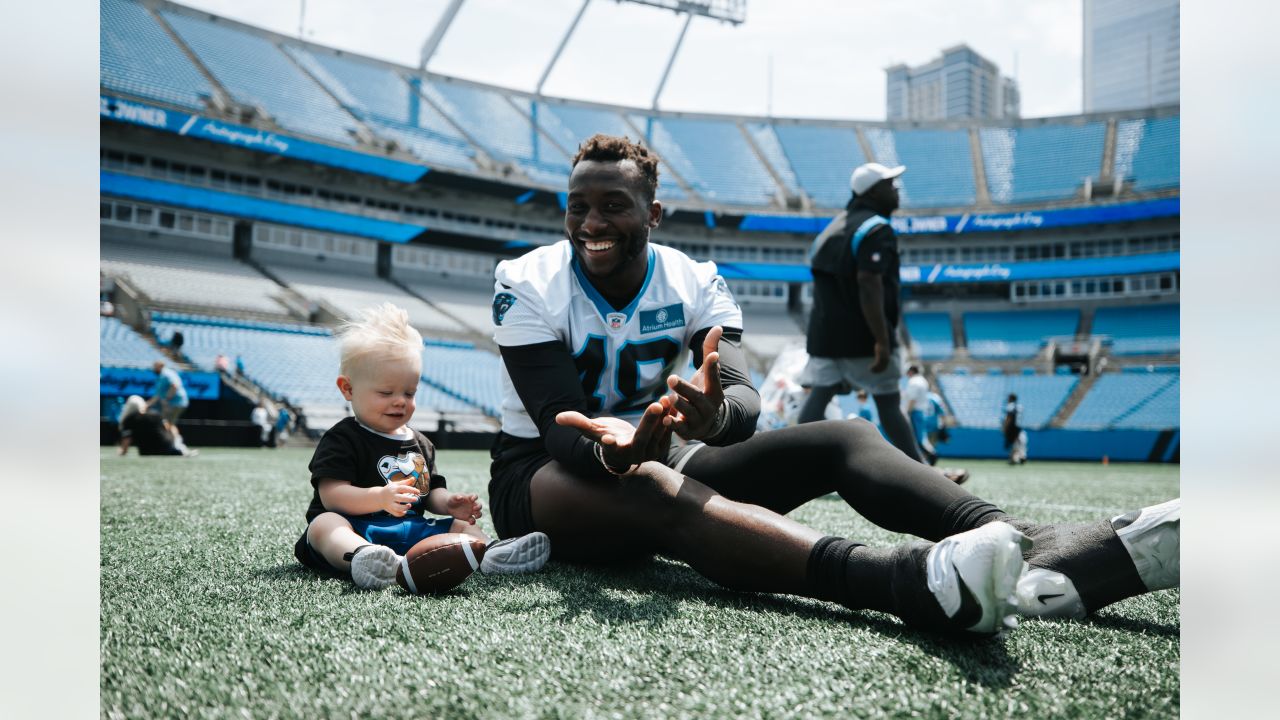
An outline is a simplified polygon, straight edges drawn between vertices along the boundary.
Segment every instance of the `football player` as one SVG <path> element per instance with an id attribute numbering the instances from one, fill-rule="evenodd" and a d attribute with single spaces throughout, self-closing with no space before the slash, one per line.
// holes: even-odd
<path id="1" fill-rule="evenodd" d="M 1025 558 L 1044 571 L 1034 587 L 1074 592 L 1087 612 L 1148 589 L 1128 548 L 1110 522 L 1079 527 L 1042 526 L 1011 517 L 895 449 L 870 424 L 828 420 L 753 435 L 760 405 L 740 345 L 743 315 L 713 263 L 700 263 L 648 240 L 663 216 L 656 198 L 658 158 L 626 138 L 597 135 L 584 142 L 574 159 L 565 214 L 566 239 L 497 265 L 492 319 L 503 362 L 503 427 L 492 453 L 490 504 L 500 537 L 546 532 L 558 558 L 592 562 L 656 551 L 682 560 L 725 588 L 801 595 L 892 613 L 915 627 L 993 635 L 1016 623 L 1018 582 L 1025 580 Z M 878 549 L 813 530 L 784 516 L 795 507 L 835 491 L 855 510 L 882 527 L 926 539 Z M 1141 538 L 1177 532 L 1176 512 L 1129 524 Z M 697 372 L 689 382 L 672 374 L 684 353 L 691 353 Z M 1176 548 L 1170 557 L 1167 542 L 1154 552 L 1176 585 Z"/>

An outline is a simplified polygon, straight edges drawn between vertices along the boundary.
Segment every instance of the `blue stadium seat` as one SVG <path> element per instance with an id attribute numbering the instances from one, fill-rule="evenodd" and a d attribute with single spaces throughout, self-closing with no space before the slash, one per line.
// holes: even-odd
<path id="1" fill-rule="evenodd" d="M 1043 345 L 1045 338 L 1053 336 L 1074 335 L 1079 325 L 1080 311 L 1073 310 L 1037 310 L 964 313 L 964 323 L 968 349 L 971 356 L 984 359 L 1017 359 L 1034 357 Z"/>
<path id="2" fill-rule="evenodd" d="M 301 70 L 272 42 L 264 37 L 218 22 L 165 8 L 161 14 L 213 75 L 234 98 L 243 103 L 262 106 L 283 128 L 342 144 L 353 144 L 352 132 L 356 126 L 355 120 Z"/>
<path id="3" fill-rule="evenodd" d="M 537 133 L 529 117 L 508 100 L 513 98 L 498 91 L 459 83 L 429 82 L 422 85 L 423 92 L 460 126 L 473 129 L 474 136 L 495 159 L 516 163 L 535 183 L 559 189 L 566 185 L 570 169 L 570 158 L 554 143 Z M 524 111 L 529 112 L 528 101 L 524 101 Z"/>
<path id="4" fill-rule="evenodd" d="M 1091 178 L 1096 182 L 1101 174 L 1106 127 L 1106 122 L 1096 121 L 1082 124 L 1053 124 L 1016 128 L 982 128 L 979 133 L 988 188 L 992 201 L 999 203 L 1021 203 L 1072 198 L 1078 195 L 1085 178 Z"/>
<path id="5" fill-rule="evenodd" d="M 528 107 L 531 114 L 536 114 L 539 127 L 572 153 L 576 153 L 581 143 L 597 133 L 628 137 L 634 140 L 643 140 L 642 130 L 638 130 L 630 125 L 621 114 L 613 110 L 557 103 L 531 102 Z M 659 166 L 660 182 L 656 198 L 661 201 L 687 199 L 687 193 L 671 178 L 663 160 Z"/>
<path id="6" fill-rule="evenodd" d="M 1179 405 L 1180 377 L 1177 373 L 1112 373 L 1101 375 L 1067 421 L 1065 427 L 1073 429 L 1102 429 L 1121 428 L 1166 429 L 1179 427 Z"/>
<path id="7" fill-rule="evenodd" d="M 331 416 L 336 408 L 339 417 L 346 404 L 334 383 L 339 368 L 339 348 L 337 340 L 321 328 L 301 332 L 287 325 L 251 324 L 232 319 L 175 321 L 175 315 L 165 315 L 152 323 L 153 332 L 165 337 L 180 329 L 185 337 L 183 352 L 192 363 L 203 370 L 214 371 L 216 356 L 221 353 L 234 362 L 237 357 L 243 360 L 247 377 L 274 395 L 302 407 L 307 414 Z M 500 402 L 494 402 L 492 396 L 497 387 L 497 356 L 462 344 L 437 342 L 424 346 L 423 382 L 419 387 L 417 402 L 419 412 L 433 412 L 467 415 L 497 415 Z"/>
<path id="8" fill-rule="evenodd" d="M 911 337 L 917 348 L 917 353 L 922 360 L 942 360 L 951 357 L 954 351 L 951 321 L 948 313 L 908 313 L 904 314 L 904 321 Z"/>
<path id="9" fill-rule="evenodd" d="M 1180 182 L 1180 116 L 1160 118 L 1144 118 L 1118 121 L 1116 135 L 1115 175 L 1131 183 L 1134 191 L 1158 190 L 1178 187 Z"/>
<path id="10" fill-rule="evenodd" d="M 158 360 L 168 360 L 159 350 L 133 329 L 115 317 L 100 317 L 100 365 L 111 367 L 148 367 Z"/>
<path id="11" fill-rule="evenodd" d="M 977 428 L 999 428 L 1003 419 L 1004 409 L 1009 393 L 1015 393 L 1024 409 L 1019 421 L 1023 428 L 1038 429 L 1045 427 L 1066 401 L 1079 380 L 1076 376 L 974 375 L 962 375 L 953 373 L 938 376 L 939 387 L 961 426 Z"/>
<path id="12" fill-rule="evenodd" d="M 106 89 L 153 99 L 199 111 L 205 108 L 204 98 L 213 96 L 213 90 L 205 78 L 144 6 L 133 0 L 101 0 L 100 5 L 100 83 Z"/>
<path id="13" fill-rule="evenodd" d="M 675 118 L 654 119 L 650 123 L 648 118 L 634 118 L 637 125 L 651 125 L 651 143 L 660 155 L 668 161 L 693 189 L 709 201 L 735 205 L 771 205 L 779 188 L 751 148 L 736 125 L 730 121 Z"/>
<path id="14" fill-rule="evenodd" d="M 378 134 L 391 138 L 427 163 L 456 169 L 473 170 L 475 150 L 462 134 L 429 103 L 421 98 L 409 81 L 390 68 L 358 59 L 321 52 L 310 52 L 300 47 L 286 46 L 286 51 L 315 76 Z"/>
<path id="15" fill-rule="evenodd" d="M 747 121 L 744 125 L 767 162 L 771 165 L 787 192 L 793 196 L 800 195 L 799 183 L 776 134 L 772 126 L 768 124 Z"/>
<path id="16" fill-rule="evenodd" d="M 973 162 L 967 130 L 891 130 L 884 128 L 865 128 L 863 132 L 877 161 L 887 166 L 906 165 L 907 171 L 901 178 L 900 202 L 903 208 L 971 206 L 976 200 Z"/>
<path id="17" fill-rule="evenodd" d="M 1111 352 L 1116 355 L 1158 354 L 1177 353 L 1180 348 L 1180 329 L 1179 318 L 1180 306 L 1175 304 L 1111 307 L 1099 308 L 1095 313 L 1092 328 L 1093 335 L 1104 335 L 1112 338 Z"/>
<path id="18" fill-rule="evenodd" d="M 800 185 L 817 206 L 825 208 L 840 208 L 846 205 L 851 195 L 849 180 L 853 169 L 867 161 L 858 141 L 856 131 L 850 127 L 799 125 L 773 123 L 774 131 Z"/>

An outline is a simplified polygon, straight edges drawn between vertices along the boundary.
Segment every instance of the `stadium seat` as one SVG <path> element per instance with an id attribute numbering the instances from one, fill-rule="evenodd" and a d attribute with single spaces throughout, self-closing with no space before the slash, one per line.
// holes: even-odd
<path id="1" fill-rule="evenodd" d="M 998 428 L 1003 419 L 1004 407 L 1009 393 L 1016 393 L 1023 408 L 1020 423 L 1024 428 L 1037 429 L 1045 427 L 1066 401 L 1078 382 L 1077 376 L 973 375 L 963 375 L 954 373 L 938 375 L 938 384 L 961 426 L 976 428 Z"/>
<path id="2" fill-rule="evenodd" d="M 100 5 L 100 82 L 104 88 L 176 105 L 197 111 L 204 110 L 206 98 L 212 97 L 213 89 L 196 67 L 141 3 L 134 0 L 101 0 Z"/>
<path id="3" fill-rule="evenodd" d="M 433 81 L 421 83 L 422 92 L 459 126 L 475 129 L 473 136 L 491 156 L 498 160 L 514 163 L 536 184 L 557 190 L 566 187 L 570 169 L 570 158 L 558 145 L 537 133 L 527 112 L 521 111 L 511 97 L 493 89 L 459 83 Z"/>
<path id="4" fill-rule="evenodd" d="M 270 315 L 288 316 L 287 307 L 275 298 L 283 292 L 280 286 L 251 267 L 231 258 L 229 246 L 226 257 L 217 257 L 209 254 L 108 242 L 101 243 L 101 269 L 107 275 L 124 278 L 157 304 L 244 311 Z"/>
<path id="5" fill-rule="evenodd" d="M 1017 359 L 1033 357 L 1039 352 L 1047 337 L 1073 335 L 1079 326 L 1080 310 L 1026 310 L 1022 311 L 970 312 L 964 314 L 964 323 L 968 349 L 971 356 L 983 359 Z"/>
<path id="6" fill-rule="evenodd" d="M 950 315 L 946 313 L 904 313 L 904 322 L 912 340 L 915 354 L 923 360 L 945 360 L 954 354 L 954 345 Z"/>
<path id="7" fill-rule="evenodd" d="M 475 170 L 475 150 L 463 135 L 429 103 L 419 96 L 415 97 L 416 90 L 404 77 L 389 67 L 358 59 L 319 51 L 312 52 L 297 46 L 286 46 L 285 50 L 317 78 L 378 134 L 392 139 L 428 164 L 463 170 Z"/>
<path id="8" fill-rule="evenodd" d="M 1111 307 L 1100 308 L 1095 312 L 1092 328 L 1092 335 L 1111 337 L 1110 352 L 1116 355 L 1160 354 L 1177 353 L 1180 348 L 1180 306 L 1175 304 Z"/>
<path id="9" fill-rule="evenodd" d="M 756 146 L 776 173 L 788 194 L 797 197 L 800 193 L 799 183 L 772 125 L 755 122 L 748 122 L 743 124 L 750 134 Z"/>
<path id="10" fill-rule="evenodd" d="M 243 361 L 246 377 L 275 396 L 301 407 L 307 418 L 339 418 L 346 415 L 346 403 L 335 385 L 339 364 L 339 343 L 324 329 L 299 330 L 294 324 L 247 323 L 231 318 L 215 319 L 164 315 L 152 323 L 153 332 L 165 337 L 180 329 L 186 337 L 182 352 L 201 370 L 214 371 L 217 354 Z M 493 402 L 497 356 L 457 342 L 435 341 L 424 346 L 423 383 L 419 384 L 416 419 L 426 422 L 443 414 L 462 418 L 497 414 L 500 402 Z M 312 428 L 324 430 L 332 421 Z"/>
<path id="11" fill-rule="evenodd" d="M 275 275 L 288 283 L 289 287 L 313 301 L 325 301 L 347 319 L 358 317 L 360 310 L 389 302 L 405 309 L 409 314 L 410 322 L 426 334 L 439 333 L 464 333 L 468 330 L 455 320 L 417 298 L 406 293 L 397 286 L 382 279 L 349 272 L 345 274 L 321 272 L 274 263 L 269 266 Z"/>
<path id="12" fill-rule="evenodd" d="M 791 124 L 774 122 L 772 126 L 781 146 L 795 173 L 798 183 L 817 205 L 824 208 L 843 208 L 850 198 L 850 176 L 853 169 L 867 161 L 859 143 L 856 131 L 850 127 Z"/>
<path id="13" fill-rule="evenodd" d="M 218 81 L 236 100 L 249 106 L 261 106 L 280 125 L 293 131 L 341 144 L 352 145 L 356 121 L 284 54 L 275 43 L 263 36 L 209 19 L 207 15 L 198 16 L 169 6 L 159 12 Z"/>
<path id="14" fill-rule="evenodd" d="M 1079 123 L 1034 125 L 1026 127 L 982 128 L 979 132 L 989 193 L 993 201 L 999 203 L 1022 203 L 1071 198 L 1079 194 L 1085 178 L 1097 181 L 1101 174 L 1106 123 L 1101 121 Z"/>
<path id="15" fill-rule="evenodd" d="M 972 206 L 976 200 L 973 160 L 967 130 L 892 130 L 884 128 L 865 128 L 863 132 L 877 161 L 887 166 L 904 165 L 909 169 L 900 177 L 900 200 L 902 208 L 946 207 Z"/>
<path id="16" fill-rule="evenodd" d="M 1180 377 L 1178 373 L 1163 372 L 1159 373 L 1110 373 L 1100 376 L 1087 394 L 1065 423 L 1065 427 L 1072 429 L 1107 429 L 1118 428 L 1163 429 L 1179 427 L 1179 411 Z"/>
<path id="17" fill-rule="evenodd" d="M 533 102 L 528 105 L 530 114 L 536 114 L 539 128 L 575 154 L 581 143 L 596 133 L 639 139 L 642 133 L 629 124 L 619 112 L 602 108 L 594 108 L 559 103 Z M 659 183 L 657 199 L 663 201 L 687 199 L 687 195 L 678 183 L 670 180 L 670 174 L 664 159 L 659 166 L 660 177 L 669 179 Z"/>
<path id="18" fill-rule="evenodd" d="M 100 317 L 100 365 L 110 367 L 150 367 L 156 360 L 169 361 L 166 357 L 144 337 L 138 334 L 135 330 L 114 317 Z"/>
<path id="19" fill-rule="evenodd" d="M 1178 187 L 1180 182 L 1180 116 L 1160 118 L 1145 118 L 1122 120 L 1117 123 L 1114 173 L 1117 177 L 1130 183 L 1134 191 L 1152 191 Z"/>
<path id="20" fill-rule="evenodd" d="M 734 123 L 727 121 L 678 118 L 636 118 L 636 124 L 650 127 L 652 145 L 699 194 L 709 201 L 732 205 L 765 206 L 774 204 L 779 188 Z"/>

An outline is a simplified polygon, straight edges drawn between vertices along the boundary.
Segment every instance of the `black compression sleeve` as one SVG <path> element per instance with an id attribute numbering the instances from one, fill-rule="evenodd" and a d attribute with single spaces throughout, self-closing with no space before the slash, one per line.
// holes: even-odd
<path id="1" fill-rule="evenodd" d="M 760 397 L 750 380 L 747 361 L 741 347 L 742 329 L 724 327 L 724 332 L 717 349 L 720 355 L 720 368 L 721 380 L 725 395 L 724 406 L 728 420 L 719 434 L 703 440 L 709 445 L 720 446 L 730 445 L 748 439 L 754 434 L 760 410 Z M 695 367 L 700 367 L 703 359 L 702 352 L 703 341 L 711 328 L 706 328 L 695 333 L 690 342 Z"/>
<path id="2" fill-rule="evenodd" d="M 545 447 L 550 456 L 575 473 L 588 477 L 607 476 L 595 454 L 595 442 L 583 436 L 575 429 L 556 424 L 555 418 L 558 413 L 571 410 L 588 414 L 587 404 L 574 363 L 563 344 L 557 341 L 512 347 L 501 346 L 500 351 L 509 376 L 526 410 L 537 426 Z"/>

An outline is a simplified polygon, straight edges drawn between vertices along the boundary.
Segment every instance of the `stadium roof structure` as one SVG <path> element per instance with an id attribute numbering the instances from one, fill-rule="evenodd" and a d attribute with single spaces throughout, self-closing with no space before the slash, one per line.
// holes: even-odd
<path id="1" fill-rule="evenodd" d="M 577 143 L 596 132 L 638 137 L 660 157 L 664 179 L 659 197 L 668 208 L 733 216 L 827 217 L 849 199 L 848 172 L 863 161 L 904 164 L 902 216 L 944 219 L 974 213 L 1014 213 L 1172 198 L 1179 196 L 1179 106 L 1050 118 L 929 122 L 827 120 L 668 111 L 558 98 L 446 76 L 317 45 L 163 1 L 105 0 L 101 3 L 103 120 L 131 122 L 265 152 L 308 152 L 320 162 L 380 174 L 379 163 L 409 183 L 431 171 L 549 193 L 562 193 Z"/>

